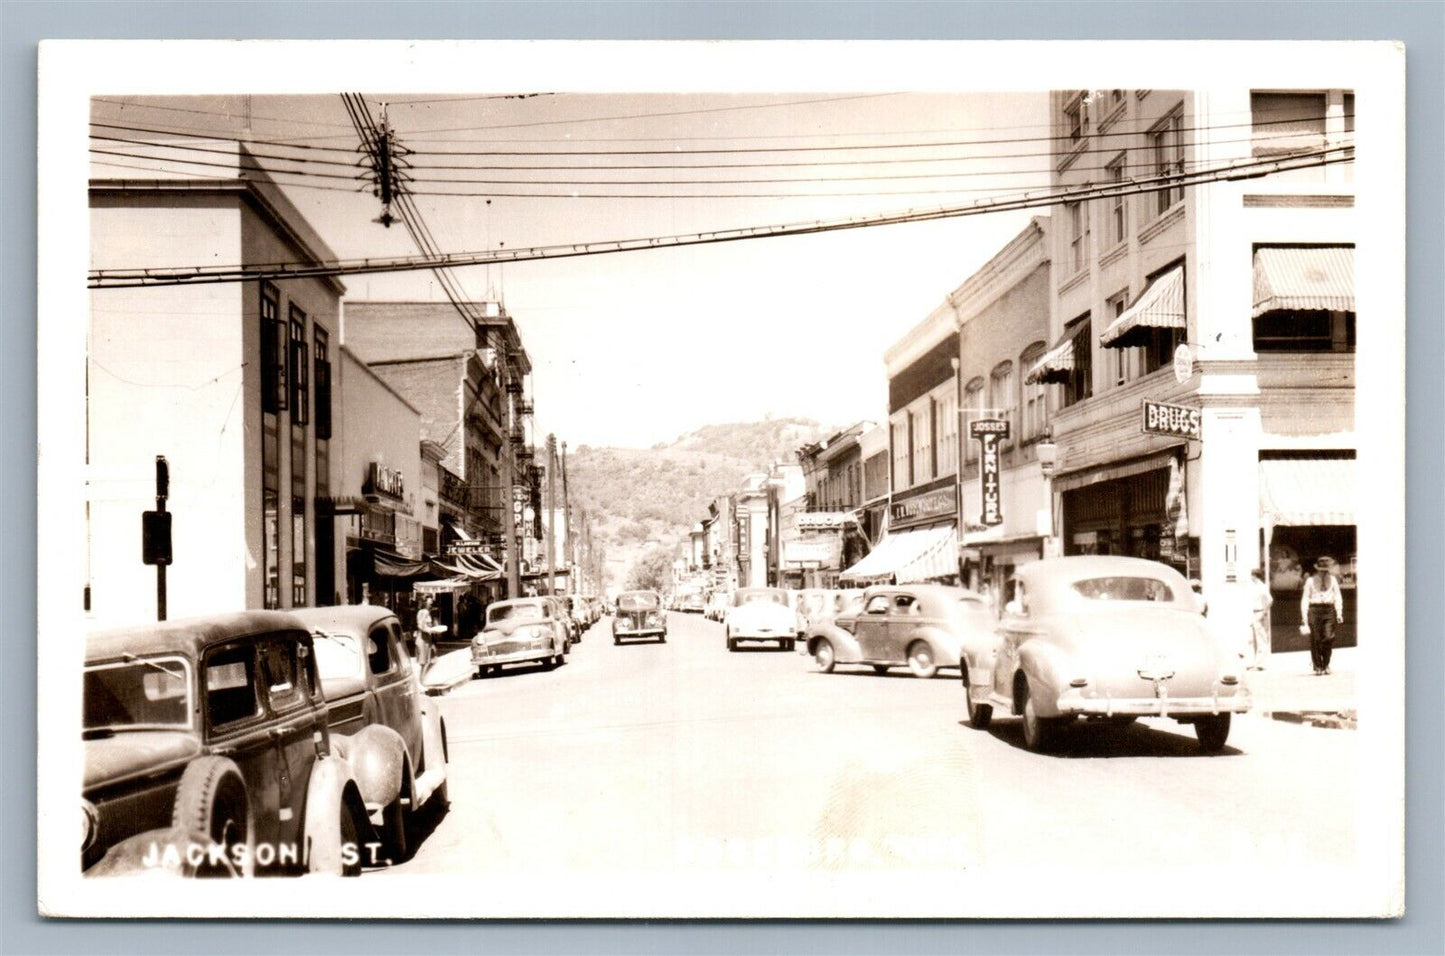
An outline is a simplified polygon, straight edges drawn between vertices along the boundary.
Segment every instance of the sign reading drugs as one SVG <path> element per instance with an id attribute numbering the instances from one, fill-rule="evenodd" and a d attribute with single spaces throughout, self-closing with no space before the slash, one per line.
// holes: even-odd
<path id="1" fill-rule="evenodd" d="M 1142 430 L 1146 433 L 1186 438 L 1197 440 L 1201 439 L 1201 411 L 1196 408 L 1144 400 L 1142 404 Z"/>
<path id="2" fill-rule="evenodd" d="M 980 465 L 981 513 L 980 522 L 986 526 L 996 526 L 1003 522 L 1001 503 L 1000 465 L 998 442 L 1009 437 L 1009 424 L 1008 420 L 982 419 L 970 423 L 970 434 L 981 444 Z"/>

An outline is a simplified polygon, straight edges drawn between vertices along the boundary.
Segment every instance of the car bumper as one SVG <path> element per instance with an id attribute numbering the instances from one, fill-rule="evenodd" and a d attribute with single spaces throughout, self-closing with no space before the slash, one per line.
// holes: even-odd
<path id="1" fill-rule="evenodd" d="M 786 631 L 758 631 L 746 632 L 734 630 L 730 636 L 736 640 L 795 640 L 800 639 L 801 635 L 796 632 Z"/>
<path id="2" fill-rule="evenodd" d="M 635 629 L 615 629 L 612 635 L 616 638 L 629 638 L 655 636 L 661 636 L 666 634 L 665 628 L 657 627 L 659 628 Z"/>
<path id="3" fill-rule="evenodd" d="M 1250 702 L 1248 696 L 1232 694 L 1206 697 L 1160 697 L 1138 698 L 1100 697 L 1090 698 L 1074 695 L 1064 695 L 1058 698 L 1057 705 L 1059 713 L 1067 715 L 1106 716 L 1161 716 L 1215 715 L 1227 713 L 1242 713 L 1249 710 Z"/>
<path id="4" fill-rule="evenodd" d="M 506 664 L 541 660 L 545 660 L 553 656 L 553 652 L 549 649 L 529 649 L 497 654 L 489 654 L 479 653 L 474 649 L 471 655 L 472 666 L 496 666 Z"/>

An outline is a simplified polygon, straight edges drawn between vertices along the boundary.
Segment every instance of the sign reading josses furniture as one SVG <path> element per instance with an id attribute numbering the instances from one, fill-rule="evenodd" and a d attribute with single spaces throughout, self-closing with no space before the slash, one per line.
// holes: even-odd
<path id="1" fill-rule="evenodd" d="M 1001 504 L 1000 465 L 998 447 L 999 441 L 1009 438 L 1009 421 L 996 419 L 981 419 L 970 423 L 970 435 L 981 443 L 980 463 L 981 515 L 980 521 L 986 526 L 996 526 L 1003 522 Z"/>
<path id="2" fill-rule="evenodd" d="M 1196 408 L 1143 400 L 1142 405 L 1142 430 L 1146 433 L 1199 440 L 1201 436 L 1201 411 Z"/>

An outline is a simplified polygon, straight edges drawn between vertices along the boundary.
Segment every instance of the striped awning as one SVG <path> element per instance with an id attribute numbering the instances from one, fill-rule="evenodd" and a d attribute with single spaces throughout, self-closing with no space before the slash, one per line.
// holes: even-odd
<path id="1" fill-rule="evenodd" d="M 1351 312 L 1355 309 L 1353 291 L 1353 248 L 1341 246 L 1261 248 L 1254 253 L 1254 301 L 1252 317 L 1279 310 L 1336 311 Z"/>
<path id="2" fill-rule="evenodd" d="M 1155 278 L 1145 289 L 1138 299 L 1109 325 L 1099 338 L 1102 346 L 1114 348 L 1124 348 L 1144 344 L 1141 340 L 1153 329 L 1186 329 L 1186 323 L 1183 267 L 1178 266 Z"/>
<path id="3" fill-rule="evenodd" d="M 1261 517 L 1272 526 L 1355 525 L 1355 459 L 1268 459 L 1259 462 L 1259 497 Z"/>
<path id="4" fill-rule="evenodd" d="M 1027 372 L 1024 380 L 1026 384 L 1066 384 L 1075 369 L 1075 341 L 1071 334 L 1067 336 L 1044 354 Z"/>
<path id="5" fill-rule="evenodd" d="M 856 564 L 841 573 L 840 578 L 861 582 L 878 582 L 890 579 L 899 584 L 919 582 L 957 575 L 956 542 L 953 524 L 909 530 L 888 533 L 872 551 Z"/>

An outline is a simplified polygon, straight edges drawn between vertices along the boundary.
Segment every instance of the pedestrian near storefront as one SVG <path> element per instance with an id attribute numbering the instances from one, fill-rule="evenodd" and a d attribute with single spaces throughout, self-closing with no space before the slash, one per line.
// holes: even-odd
<path id="1" fill-rule="evenodd" d="M 1273 603 L 1273 598 L 1262 569 L 1256 568 L 1251 571 L 1250 592 L 1252 603 L 1252 658 L 1251 669 L 1264 670 L 1271 648 L 1269 613 Z"/>
<path id="2" fill-rule="evenodd" d="M 1316 675 L 1329 674 L 1335 624 L 1343 623 L 1343 597 L 1339 582 L 1333 571 L 1336 563 L 1330 557 L 1321 557 L 1315 562 L 1313 574 L 1306 579 L 1301 599 L 1301 615 L 1309 632 L 1312 663 Z"/>
<path id="3" fill-rule="evenodd" d="M 435 620 L 433 609 L 433 599 L 428 596 L 423 598 L 416 617 L 416 625 L 419 669 L 424 672 L 434 656 L 434 644 L 438 636 L 447 632 L 446 626 Z"/>

